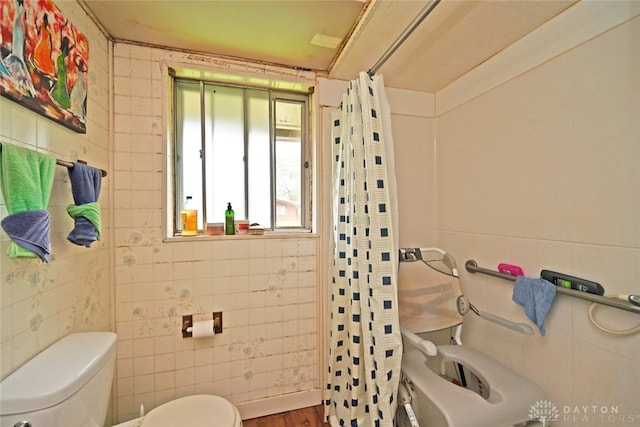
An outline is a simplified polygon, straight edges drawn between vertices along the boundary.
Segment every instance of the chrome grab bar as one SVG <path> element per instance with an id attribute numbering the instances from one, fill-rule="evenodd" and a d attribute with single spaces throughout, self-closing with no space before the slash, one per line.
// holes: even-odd
<path id="1" fill-rule="evenodd" d="M 629 302 L 617 298 L 597 295 L 559 286 L 556 286 L 556 292 L 560 294 L 568 295 L 595 303 L 605 305 L 616 308 L 635 313 L 640 314 L 640 307 Z M 466 270 L 471 273 L 479 273 L 515 282 L 516 276 L 480 267 L 475 260 L 468 260 L 465 265 Z"/>

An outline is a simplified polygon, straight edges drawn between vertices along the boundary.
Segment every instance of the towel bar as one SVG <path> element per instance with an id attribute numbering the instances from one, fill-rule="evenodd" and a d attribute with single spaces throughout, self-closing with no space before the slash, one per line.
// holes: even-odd
<path id="1" fill-rule="evenodd" d="M 63 166 L 69 168 L 73 167 L 73 162 L 63 160 L 59 159 L 56 159 L 56 164 L 60 166 Z M 101 171 L 102 177 L 106 177 L 108 172 L 103 169 L 100 169 Z M 80 163 L 87 164 L 87 162 L 82 160 L 78 160 L 77 162 Z M 0 153 L 2 150 L 2 143 L 0 143 Z"/>
<path id="2" fill-rule="evenodd" d="M 598 295 L 558 286 L 556 288 L 556 293 L 563 294 L 590 301 L 594 303 L 605 305 L 616 308 L 635 313 L 640 314 L 640 306 L 633 305 L 629 302 L 615 298 Z M 515 282 L 516 276 L 480 267 L 475 260 L 468 260 L 465 264 L 466 270 L 471 273 L 479 273 Z"/>
<path id="3" fill-rule="evenodd" d="M 59 159 L 56 159 L 56 164 L 60 166 L 63 166 L 68 168 L 72 168 L 73 166 L 73 162 L 63 160 Z M 103 170 L 105 169 L 100 169 L 102 177 L 106 177 L 107 175 L 107 171 Z M 82 160 L 77 160 L 78 164 L 79 163 L 87 164 L 87 162 Z"/>

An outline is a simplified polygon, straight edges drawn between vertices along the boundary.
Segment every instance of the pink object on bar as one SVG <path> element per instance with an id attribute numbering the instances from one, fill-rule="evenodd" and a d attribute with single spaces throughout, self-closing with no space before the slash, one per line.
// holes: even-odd
<path id="1" fill-rule="evenodd" d="M 501 263 L 498 266 L 498 271 L 504 274 L 508 274 L 514 276 L 523 276 L 524 274 L 522 268 L 518 266 L 509 264 Z"/>

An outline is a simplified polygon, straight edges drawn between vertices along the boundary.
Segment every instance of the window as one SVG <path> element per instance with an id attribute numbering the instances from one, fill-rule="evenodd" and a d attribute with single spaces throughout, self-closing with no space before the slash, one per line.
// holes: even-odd
<path id="1" fill-rule="evenodd" d="M 198 211 L 198 228 L 202 232 L 208 223 L 222 223 L 228 202 L 232 204 L 236 220 L 248 220 L 252 223 L 258 223 L 271 231 L 298 230 L 310 230 L 310 183 L 311 179 L 309 139 L 309 93 L 280 91 L 269 88 L 239 86 L 174 77 L 173 85 L 174 105 L 174 209 L 174 234 L 179 234 L 182 226 L 180 212 L 188 195 Z"/>

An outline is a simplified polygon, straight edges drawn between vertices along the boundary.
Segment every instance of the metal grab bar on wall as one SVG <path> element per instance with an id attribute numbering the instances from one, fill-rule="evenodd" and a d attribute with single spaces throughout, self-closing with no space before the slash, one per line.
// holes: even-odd
<path id="1" fill-rule="evenodd" d="M 637 306 L 629 302 L 616 298 L 598 295 L 567 288 L 556 286 L 556 292 L 560 294 L 568 295 L 595 303 L 605 305 L 616 308 L 635 313 L 640 314 L 640 306 Z M 479 273 L 515 282 L 516 276 L 480 267 L 475 260 L 468 260 L 465 264 L 466 270 L 471 273 Z"/>

